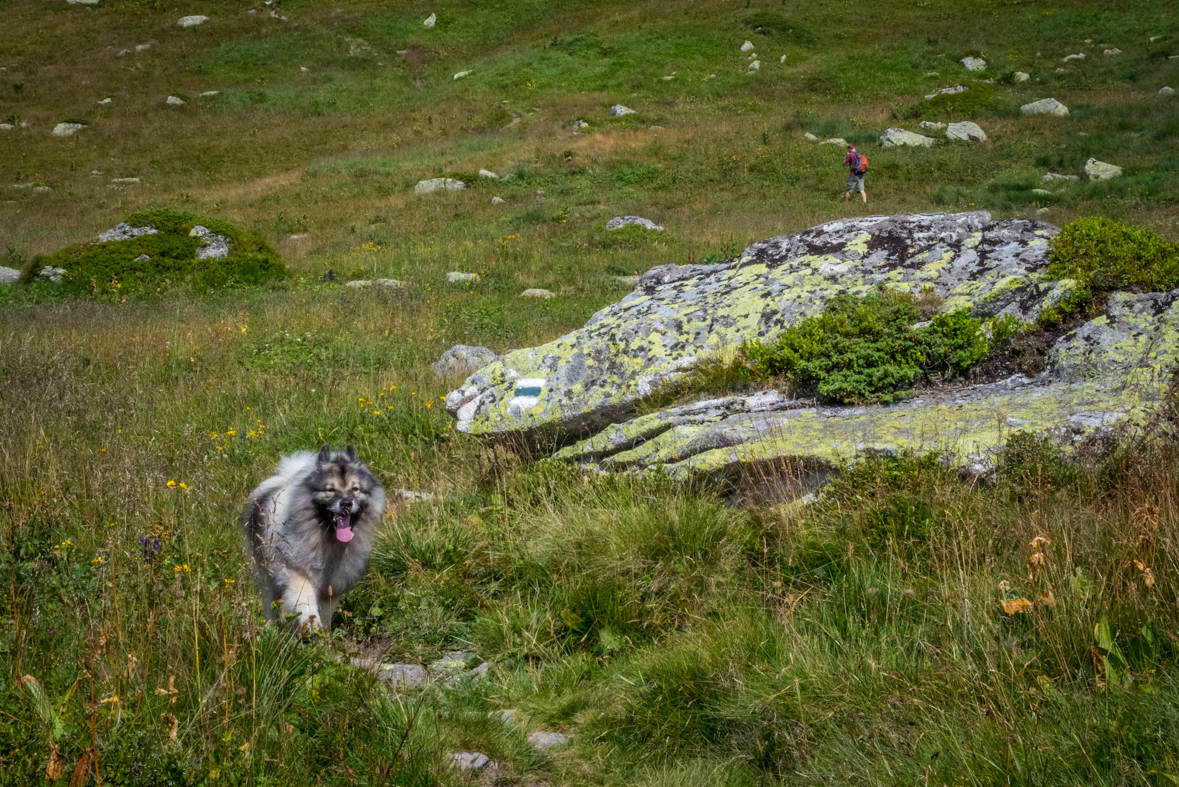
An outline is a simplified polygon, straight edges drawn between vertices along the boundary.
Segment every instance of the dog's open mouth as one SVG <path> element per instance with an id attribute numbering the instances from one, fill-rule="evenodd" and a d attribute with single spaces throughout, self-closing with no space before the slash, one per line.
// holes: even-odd
<path id="1" fill-rule="evenodd" d="M 349 542 L 354 537 L 354 533 L 350 526 L 351 513 L 334 513 L 333 517 L 336 539 L 341 542 Z"/>

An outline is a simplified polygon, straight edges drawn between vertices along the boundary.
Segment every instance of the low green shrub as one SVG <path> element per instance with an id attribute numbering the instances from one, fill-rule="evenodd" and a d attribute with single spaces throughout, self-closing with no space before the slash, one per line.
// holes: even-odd
<path id="1" fill-rule="evenodd" d="M 894 114 L 899 120 L 914 120 L 935 116 L 947 116 L 952 115 L 957 118 L 978 112 L 990 104 L 994 97 L 994 90 L 989 84 L 977 82 L 963 82 L 967 89 L 958 93 L 937 95 L 930 99 L 925 99 L 908 107 L 894 110 Z"/>
<path id="2" fill-rule="evenodd" d="M 938 315 L 926 326 L 914 329 L 922 314 L 912 295 L 881 290 L 865 296 L 840 295 L 831 300 L 820 315 L 808 318 L 784 331 L 775 343 L 754 342 L 743 347 L 744 355 L 757 377 L 788 376 L 804 388 L 814 390 L 821 399 L 839 403 L 889 403 L 903 398 L 921 374 L 954 375 L 974 365 L 985 356 L 989 345 L 981 323 L 964 311 Z"/>
<path id="3" fill-rule="evenodd" d="M 206 288 L 256 284 L 290 277 L 290 272 L 273 249 L 262 239 L 242 232 L 228 222 L 171 210 L 133 212 L 124 222 L 134 227 L 152 226 L 159 232 L 119 241 L 75 244 L 46 257 L 36 258 L 21 278 L 27 283 L 45 266 L 64 268 L 61 287 L 68 294 L 118 298 L 131 294 L 150 294 L 184 286 Z M 197 252 L 204 244 L 201 238 L 190 234 L 195 226 L 204 226 L 213 233 L 229 238 L 229 254 L 224 258 L 198 259 Z"/>
<path id="4" fill-rule="evenodd" d="M 1096 293 L 1124 289 L 1132 289 L 1146 292 L 1168 290 L 1179 286 L 1179 246 L 1148 230 L 1137 229 L 1112 219 L 1097 217 L 1086 217 L 1070 223 L 1050 242 L 1048 276 L 1058 279 L 1070 278 L 1078 281 L 1078 287 Z"/>

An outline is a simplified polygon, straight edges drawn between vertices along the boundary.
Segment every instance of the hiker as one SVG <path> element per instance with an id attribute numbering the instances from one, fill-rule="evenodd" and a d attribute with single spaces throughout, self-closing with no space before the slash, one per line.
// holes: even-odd
<path id="1" fill-rule="evenodd" d="M 844 161 L 850 168 L 846 191 L 841 197 L 845 200 L 850 199 L 855 191 L 859 192 L 865 204 L 867 200 L 864 182 L 864 177 L 867 170 L 867 158 L 858 152 L 854 145 L 849 144 L 847 148 L 848 153 Z"/>

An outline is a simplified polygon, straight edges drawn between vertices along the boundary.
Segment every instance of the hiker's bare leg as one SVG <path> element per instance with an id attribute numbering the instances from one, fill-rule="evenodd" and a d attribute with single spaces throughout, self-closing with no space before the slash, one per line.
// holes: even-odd
<path id="1" fill-rule="evenodd" d="M 862 200 L 866 205 L 867 200 L 866 191 L 861 191 Z"/>
<path id="2" fill-rule="evenodd" d="M 851 195 L 851 194 L 850 190 L 849 192 L 842 193 L 841 198 L 846 201 L 850 199 Z"/>

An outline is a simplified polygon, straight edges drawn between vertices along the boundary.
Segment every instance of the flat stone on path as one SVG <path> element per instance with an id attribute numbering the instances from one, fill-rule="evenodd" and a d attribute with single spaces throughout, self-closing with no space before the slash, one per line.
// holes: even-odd
<path id="1" fill-rule="evenodd" d="M 537 288 L 529 288 L 521 293 L 520 297 L 525 298 L 532 298 L 547 299 L 554 298 L 555 294 L 545 289 Z"/>
<path id="2" fill-rule="evenodd" d="M 626 226 L 635 225 L 643 227 L 647 229 L 659 231 L 664 231 L 664 227 L 656 224 L 645 218 L 634 216 L 623 216 L 613 218 L 607 222 L 606 229 L 611 231 L 620 229 Z"/>
<path id="3" fill-rule="evenodd" d="M 949 140 L 954 140 L 970 142 L 985 142 L 987 139 L 985 132 L 975 123 L 969 121 L 950 123 L 944 136 Z"/>
<path id="4" fill-rule="evenodd" d="M 538 731 L 530 734 L 527 740 L 535 749 L 543 751 L 553 747 L 568 743 L 570 739 L 567 735 L 557 732 L 553 732 Z"/>
<path id="5" fill-rule="evenodd" d="M 1068 108 L 1054 98 L 1046 98 L 1021 106 L 1021 113 L 1025 115 L 1051 115 L 1061 117 L 1068 116 L 1069 112 Z"/>
<path id="6" fill-rule="evenodd" d="M 390 683 L 397 688 L 414 688 L 426 685 L 430 679 L 426 669 L 420 665 L 393 663 L 380 665 L 377 669 L 377 676 L 379 680 Z"/>
<path id="7" fill-rule="evenodd" d="M 208 17 L 201 15 L 193 15 L 189 16 L 185 16 L 178 20 L 177 24 L 183 28 L 188 28 L 198 26 L 209 20 Z"/>
<path id="8" fill-rule="evenodd" d="M 881 136 L 880 140 L 883 147 L 915 146 L 916 147 L 932 147 L 935 142 L 933 138 L 928 137 L 898 128 L 890 128 Z"/>
<path id="9" fill-rule="evenodd" d="M 1090 158 L 1086 164 L 1084 170 L 1086 180 L 1093 182 L 1109 180 L 1121 176 L 1123 172 L 1122 168 L 1111 164 L 1099 161 L 1094 158 Z"/>

